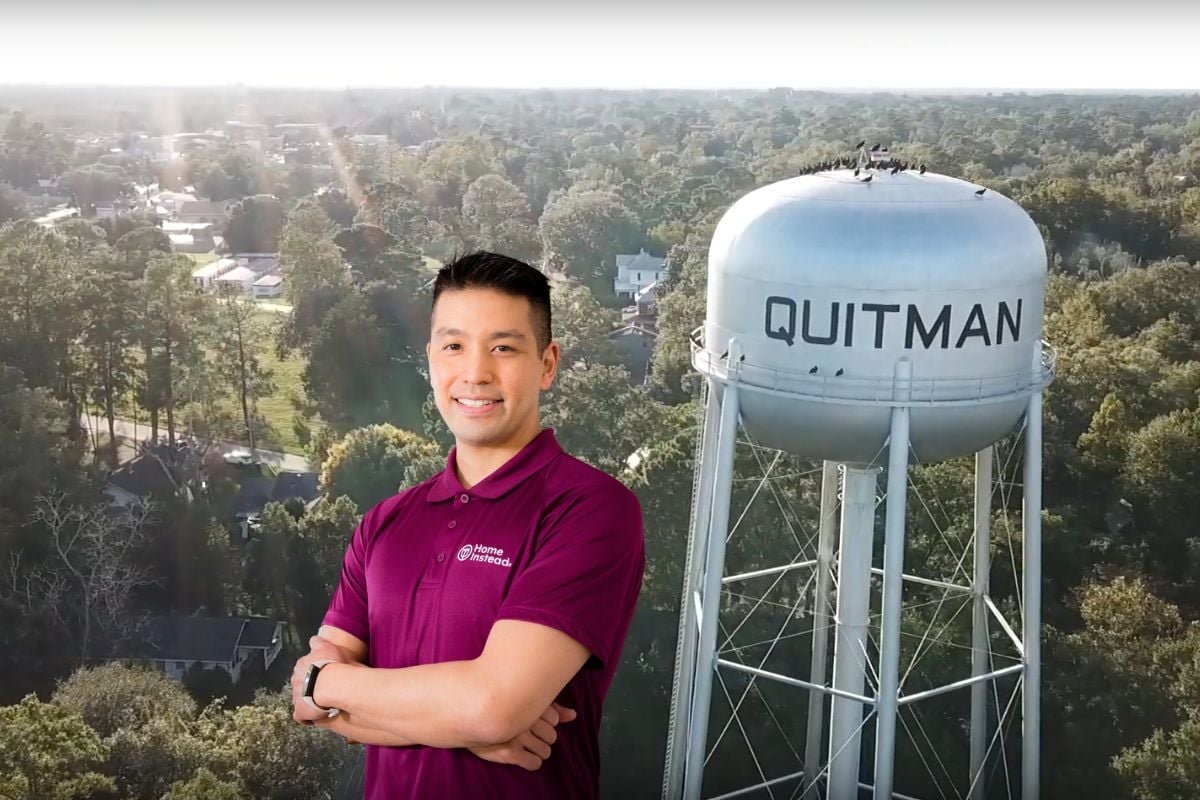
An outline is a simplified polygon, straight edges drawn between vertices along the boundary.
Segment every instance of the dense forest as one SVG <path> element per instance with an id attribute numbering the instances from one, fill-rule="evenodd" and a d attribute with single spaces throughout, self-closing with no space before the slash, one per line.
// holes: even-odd
<path id="1" fill-rule="evenodd" d="M 231 89 L 0 90 L 0 630 L 0 798 L 311 798 L 350 795 L 360 772 L 358 749 L 290 722 L 285 676 L 323 615 L 351 530 L 367 507 L 440 469 L 452 442 L 429 397 L 424 372 L 431 270 L 455 252 L 486 247 L 529 260 L 553 277 L 554 332 L 564 351 L 563 368 L 541 409 L 565 450 L 618 477 L 639 494 L 646 522 L 648 564 L 641 602 L 605 709 L 602 785 L 605 797 L 659 796 L 702 392 L 690 362 L 688 333 L 704 320 L 708 243 L 720 215 L 745 192 L 853 152 L 856 141 L 885 142 L 896 157 L 1006 194 L 1026 209 L 1043 233 L 1050 267 L 1044 335 L 1057 350 L 1057 379 L 1045 390 L 1043 797 L 1180 800 L 1200 795 L 1200 473 L 1200 96 L 1064 95 L 941 96 L 799 92 L 399 91 L 291 92 Z M 203 293 L 140 199 L 152 184 L 234 204 L 223 234 L 229 251 L 279 251 L 288 312 L 267 315 L 227 293 Z M 748 445 L 738 448 L 734 508 L 743 511 L 727 560 L 737 570 L 785 563 L 816 526 L 821 465 Z M 198 611 L 283 620 L 284 653 L 269 670 L 239 678 L 200 670 L 178 682 L 124 663 L 150 617 Z M 972 459 L 913 467 L 906 560 L 931 577 L 952 578 L 972 530 Z M 755 682 L 746 702 L 757 710 L 713 755 L 706 794 L 795 770 L 807 696 Z M 241 474 L 204 446 L 205 441 L 294 442 L 320 475 L 324 500 L 310 507 L 272 502 L 247 540 L 229 522 Z M 902 732 L 895 790 L 926 798 L 966 792 L 965 702 L 952 694 Z M 145 419 L 156 437 L 193 439 L 203 470 L 178 468 L 175 488 L 141 511 L 111 512 L 102 486 L 123 457 L 118 420 Z M 657 335 L 646 382 L 636 384 L 608 335 L 619 325 L 615 256 L 644 251 L 666 259 L 669 274 L 658 294 Z M 284 160 L 226 136 L 196 145 L 161 163 L 139 149 L 147 137 L 221 129 L 228 119 L 318 123 L 322 144 L 298 144 Z M 739 620 L 760 605 L 735 640 L 750 645 L 804 626 L 805 580 L 794 577 L 726 593 L 724 611 Z M 1020 488 L 994 504 L 992 596 L 1007 609 L 1018 603 L 1010 557 L 1020 558 Z M 915 594 L 903 624 L 916 634 L 937 624 L 945 642 L 969 641 L 969 617 Z M 1019 722 L 1004 729 L 988 779 L 988 796 L 1016 797 Z M 47 180 L 71 197 L 82 217 L 50 227 L 31 221 Z M 911 686 L 932 685 L 962 661 L 952 645 L 924 653 Z M 1019 435 L 997 444 L 1000 482 L 1020 480 Z M 799 635 L 776 653 L 791 664 L 808 664 L 807 645 Z M 723 696 L 714 700 L 711 742 L 729 719 Z M 769 491 L 754 491 L 769 468 Z"/>

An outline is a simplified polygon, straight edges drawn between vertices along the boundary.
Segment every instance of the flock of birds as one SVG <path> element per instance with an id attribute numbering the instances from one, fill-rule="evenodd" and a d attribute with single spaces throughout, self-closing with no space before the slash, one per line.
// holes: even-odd
<path id="1" fill-rule="evenodd" d="M 853 169 L 853 174 L 861 183 L 870 184 L 876 173 L 886 172 L 892 175 L 912 170 L 923 176 L 927 170 L 926 165 L 906 162 L 890 156 L 888 149 L 877 142 L 866 150 L 866 140 L 862 140 L 854 147 L 858 155 L 854 157 L 841 158 L 809 165 L 799 171 L 799 176 L 841 169 Z M 986 187 L 974 191 L 975 196 L 982 198 L 987 190 Z"/>

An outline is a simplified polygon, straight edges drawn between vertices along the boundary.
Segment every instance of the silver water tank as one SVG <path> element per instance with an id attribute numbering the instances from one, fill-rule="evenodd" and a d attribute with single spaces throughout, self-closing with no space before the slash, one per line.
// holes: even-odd
<path id="1" fill-rule="evenodd" d="M 865 169 L 870 181 L 841 168 L 793 178 L 755 190 L 735 203 L 717 225 L 710 248 L 706 321 L 693 340 L 693 364 L 723 391 L 723 383 L 738 381 L 743 425 L 758 443 L 805 456 L 854 463 L 873 462 L 886 444 L 890 407 L 900 402 L 911 405 L 911 460 L 928 462 L 971 453 L 1005 436 L 1021 418 L 1028 396 L 1052 377 L 1054 356 L 1041 340 L 1047 258 L 1042 238 L 1030 217 L 1009 198 L 943 174 Z M 898 361 L 907 361 L 912 377 L 896 380 Z M 728 355 L 730 338 L 737 337 L 741 358 Z"/>

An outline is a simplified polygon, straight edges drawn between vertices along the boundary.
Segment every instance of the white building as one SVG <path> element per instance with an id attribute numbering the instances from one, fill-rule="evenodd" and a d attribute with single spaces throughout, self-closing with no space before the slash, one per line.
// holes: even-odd
<path id="1" fill-rule="evenodd" d="M 205 290 L 211 290 L 214 286 L 217 279 L 238 267 L 237 262 L 231 258 L 223 258 L 193 270 L 192 277 L 198 288 Z"/>
<path id="2" fill-rule="evenodd" d="M 218 288 L 237 287 L 242 293 L 248 295 L 252 294 L 253 284 L 259 279 L 259 274 L 246 266 L 235 266 L 234 268 L 216 277 L 214 283 Z"/>
<path id="3" fill-rule="evenodd" d="M 666 259 L 652 256 L 643 249 L 636 255 L 616 255 L 617 276 L 614 282 L 614 294 L 621 300 L 631 300 L 639 292 L 666 277 L 667 272 Z"/>
<path id="4" fill-rule="evenodd" d="M 252 286 L 252 293 L 255 298 L 271 298 L 278 297 L 281 293 L 283 280 L 282 275 L 275 273 L 269 273 L 257 279 Z"/>

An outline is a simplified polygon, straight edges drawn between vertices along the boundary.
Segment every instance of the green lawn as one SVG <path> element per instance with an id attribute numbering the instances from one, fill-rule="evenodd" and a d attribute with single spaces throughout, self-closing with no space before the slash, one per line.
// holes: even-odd
<path id="1" fill-rule="evenodd" d="M 267 311 L 259 311 L 256 316 L 270 334 L 263 339 L 258 350 L 258 356 L 263 367 L 272 371 L 275 390 L 271 395 L 260 399 L 257 404 L 270 430 L 264 434 L 262 443 L 265 448 L 301 454 L 305 451 L 293 429 L 293 421 L 297 414 L 293 401 L 305 398 L 301 376 L 306 363 L 300 353 L 294 352 L 281 361 L 276 354 L 274 332 L 287 316 Z M 232 410 L 238 411 L 237 403 L 231 397 L 228 401 Z"/>

